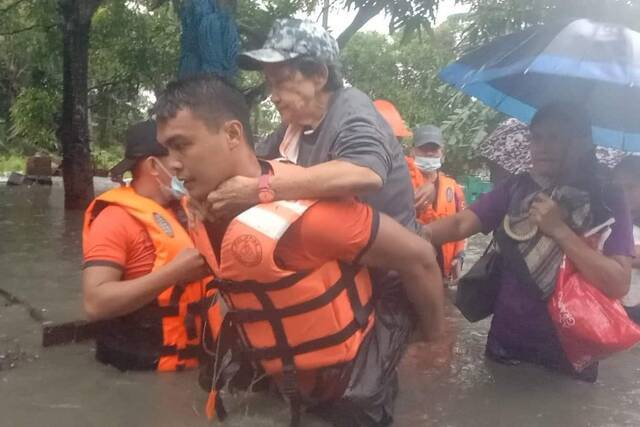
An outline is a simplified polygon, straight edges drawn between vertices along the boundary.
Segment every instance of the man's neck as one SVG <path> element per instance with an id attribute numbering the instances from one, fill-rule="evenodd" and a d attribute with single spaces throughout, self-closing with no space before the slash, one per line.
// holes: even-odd
<path id="1" fill-rule="evenodd" d="M 422 174 L 426 181 L 433 183 L 436 181 L 437 181 L 438 177 L 439 171 L 432 171 L 430 172 L 422 172 Z"/>
<path id="2" fill-rule="evenodd" d="M 244 153 L 239 163 L 238 171 L 237 175 L 239 175 L 252 178 L 256 178 L 262 175 L 262 168 L 254 152 L 249 149 Z"/>

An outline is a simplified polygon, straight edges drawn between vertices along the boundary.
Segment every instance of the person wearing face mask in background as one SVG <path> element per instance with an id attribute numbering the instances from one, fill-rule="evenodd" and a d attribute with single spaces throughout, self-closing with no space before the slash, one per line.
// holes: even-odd
<path id="1" fill-rule="evenodd" d="M 465 198 L 461 186 L 452 178 L 440 171 L 444 158 L 444 141 L 441 130 L 437 127 L 432 125 L 422 125 L 414 133 L 413 159 L 408 159 L 414 189 L 424 188 L 426 184 L 433 184 L 433 196 L 426 199 L 424 203 L 416 205 L 416 211 L 418 222 L 422 224 L 428 224 L 437 220 L 451 216 L 465 209 Z M 465 240 L 442 244 L 438 249 L 438 259 L 444 278 L 450 281 L 456 281 L 460 275 L 461 268 L 464 260 Z"/>
<path id="2" fill-rule="evenodd" d="M 97 197 L 86 210 L 83 233 L 83 303 L 87 318 L 91 321 L 99 321 L 96 336 L 96 360 L 122 370 L 147 370 L 172 371 L 197 367 L 203 313 L 205 279 L 210 274 L 203 258 L 195 248 L 187 232 L 187 218 L 182 202 L 186 193 L 181 183 L 167 168 L 167 150 L 156 142 L 156 123 L 150 120 L 133 125 L 127 132 L 125 158 L 110 171 L 112 178 L 123 185 L 108 191 Z M 122 184 L 122 174 L 130 170 L 134 178 L 129 185 Z"/>

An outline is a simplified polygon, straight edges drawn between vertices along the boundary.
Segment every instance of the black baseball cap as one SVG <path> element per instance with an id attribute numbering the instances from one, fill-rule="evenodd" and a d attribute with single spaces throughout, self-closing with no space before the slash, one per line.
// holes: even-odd
<path id="1" fill-rule="evenodd" d="M 139 160 L 152 156 L 162 157 L 168 155 L 168 150 L 157 142 L 156 131 L 156 124 L 154 120 L 147 120 L 147 121 L 136 123 L 127 130 L 126 137 L 125 158 L 113 167 L 110 171 L 111 177 L 120 177 L 126 172 L 131 170 Z"/>

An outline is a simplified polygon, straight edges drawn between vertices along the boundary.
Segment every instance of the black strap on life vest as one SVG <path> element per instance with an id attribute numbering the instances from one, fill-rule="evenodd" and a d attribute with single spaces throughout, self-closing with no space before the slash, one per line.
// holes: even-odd
<path id="1" fill-rule="evenodd" d="M 176 317 L 180 316 L 180 311 L 179 306 L 180 300 L 185 291 L 185 287 L 177 285 L 173 287 L 168 306 L 159 306 L 157 304 L 150 304 L 141 308 L 135 312 L 136 319 L 162 323 L 162 319 L 168 317 Z M 184 325 L 188 339 L 192 340 L 197 337 L 197 327 L 196 318 L 203 314 L 202 306 L 208 301 L 204 299 L 187 304 L 187 311 L 184 321 Z M 159 352 L 160 356 L 177 355 L 180 360 L 190 359 L 198 357 L 200 349 L 200 345 L 188 345 L 184 349 L 179 349 L 175 346 L 162 346 Z"/>
<path id="2" fill-rule="evenodd" d="M 196 318 L 206 319 L 207 310 L 213 301 L 214 296 L 208 296 L 210 297 L 205 297 L 198 301 L 187 304 L 185 319 L 184 321 L 188 339 L 191 340 L 197 338 L 197 327 Z"/>
<path id="3" fill-rule="evenodd" d="M 231 281 L 218 278 L 215 278 L 207 284 L 206 288 L 207 290 L 218 289 L 223 292 L 232 294 L 245 293 L 251 293 L 262 290 L 266 292 L 284 290 L 294 285 L 300 281 L 310 273 L 310 271 L 301 271 L 293 274 L 277 281 L 264 283 L 250 280 L 244 281 Z"/>
<path id="4" fill-rule="evenodd" d="M 344 342 L 355 333 L 367 326 L 369 317 L 373 310 L 373 306 L 370 301 L 363 305 L 360 299 L 355 279 L 360 267 L 340 263 L 341 277 L 323 294 L 305 302 L 284 308 L 276 308 L 268 292 L 291 287 L 307 276 L 309 272 L 297 273 L 275 282 L 265 284 L 252 281 L 236 282 L 217 279 L 208 284 L 209 289 L 214 287 L 223 292 L 236 293 L 252 293 L 258 300 L 262 308 L 258 310 L 230 310 L 225 317 L 225 321 L 240 326 L 244 323 L 266 321 L 270 323 L 275 339 L 275 345 L 267 348 L 243 348 L 248 359 L 258 362 L 262 360 L 281 359 L 283 380 L 282 389 L 283 393 L 289 400 L 291 412 L 291 426 L 299 425 L 301 414 L 301 399 L 297 382 L 297 373 L 294 356 L 334 346 Z M 316 310 L 330 303 L 344 291 L 346 291 L 354 314 L 354 320 L 337 333 L 313 340 L 294 346 L 289 345 L 282 319 Z"/>
<path id="5" fill-rule="evenodd" d="M 161 347 L 160 351 L 160 355 L 163 356 L 177 355 L 178 359 L 181 360 L 198 358 L 200 353 L 200 344 L 192 344 L 185 347 L 186 348 L 179 349 L 174 345 L 165 345 Z"/>
<path id="6" fill-rule="evenodd" d="M 169 317 L 176 317 L 180 316 L 179 301 L 185 289 L 181 286 L 174 286 L 170 299 L 170 304 L 165 306 L 151 305 L 143 307 L 136 311 L 136 319 L 145 319 L 151 321 L 160 321 L 164 318 Z M 187 304 L 187 312 L 184 321 L 184 325 L 187 333 L 187 337 L 191 340 L 197 338 L 197 327 L 196 318 L 203 316 L 203 307 L 207 307 L 210 302 L 211 297 Z"/>

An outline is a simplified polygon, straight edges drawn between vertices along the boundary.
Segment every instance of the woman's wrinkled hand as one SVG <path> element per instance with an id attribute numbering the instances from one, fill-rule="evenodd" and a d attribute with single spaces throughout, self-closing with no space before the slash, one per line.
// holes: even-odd
<path id="1" fill-rule="evenodd" d="M 221 218 L 231 218 L 255 204 L 259 203 L 258 192 L 259 187 L 257 178 L 253 178 L 241 176 L 235 176 L 222 183 L 217 189 L 209 194 L 205 203 L 206 219 L 209 221 L 214 221 Z"/>
<path id="2" fill-rule="evenodd" d="M 560 206 L 544 193 L 539 193 L 535 198 L 530 208 L 530 218 L 540 231 L 546 235 L 555 239 L 559 237 L 568 227 L 565 221 L 568 216 L 568 212 Z"/>

